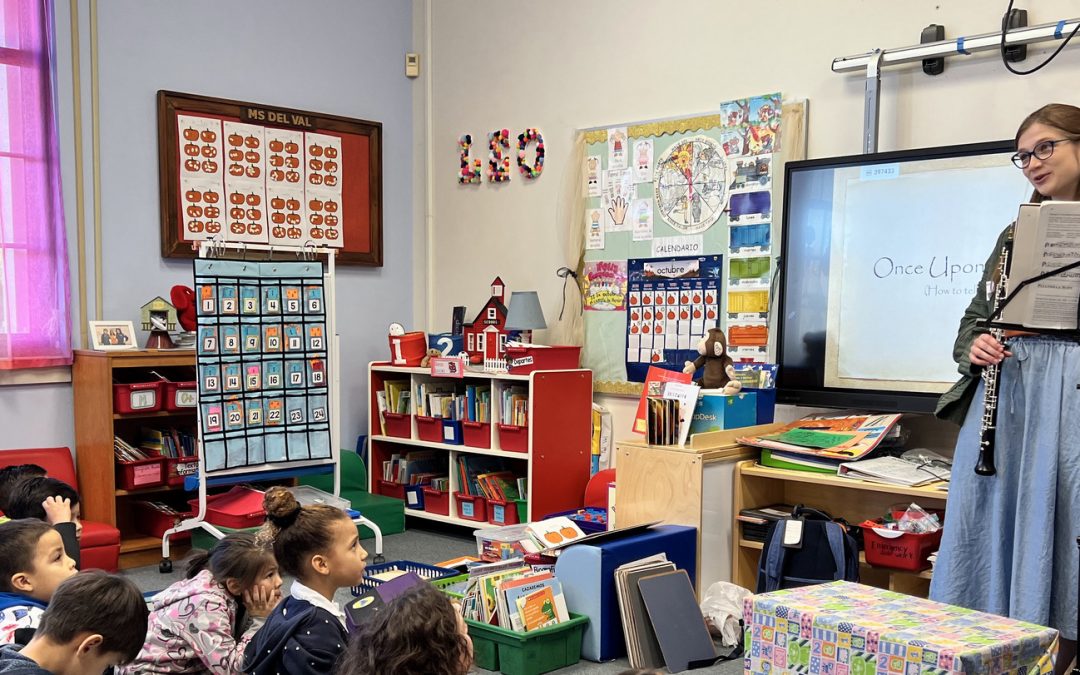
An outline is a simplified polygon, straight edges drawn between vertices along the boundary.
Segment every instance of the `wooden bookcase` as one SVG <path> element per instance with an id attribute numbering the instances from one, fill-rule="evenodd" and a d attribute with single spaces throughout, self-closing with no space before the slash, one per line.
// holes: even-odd
<path id="1" fill-rule="evenodd" d="M 130 491 L 117 488 L 113 441 L 116 435 L 137 446 L 141 427 L 154 424 L 195 429 L 197 410 L 119 413 L 114 410 L 113 379 L 129 380 L 131 376 L 149 382 L 155 380 L 152 370 L 179 381 L 187 373 L 186 379 L 194 380 L 195 351 L 159 351 L 155 350 L 103 351 L 76 350 L 73 367 L 76 459 L 82 514 L 84 518 L 117 526 L 121 533 L 120 568 L 156 563 L 160 560 L 161 538 L 141 535 L 135 529 L 130 501 L 145 499 L 182 504 L 183 488 L 164 486 Z M 186 552 L 186 543 L 173 541 L 173 551 Z"/>
<path id="2" fill-rule="evenodd" d="M 930 487 L 909 487 L 867 482 L 825 474 L 787 470 L 762 466 L 753 461 L 743 461 L 735 466 L 733 514 L 737 516 L 741 509 L 761 507 L 777 503 L 800 504 L 822 508 L 834 517 L 843 518 L 854 524 L 884 515 L 894 505 L 907 505 L 914 502 L 927 509 L 944 509 L 948 492 Z M 928 596 L 930 570 L 916 573 L 889 569 L 867 565 L 864 560 L 859 573 L 862 583 L 922 597 Z M 742 539 L 740 523 L 735 522 L 733 529 L 733 556 L 732 565 L 733 583 L 752 590 L 756 587 L 758 565 L 763 543 Z"/>
<path id="3" fill-rule="evenodd" d="M 387 487 L 381 483 L 383 463 L 395 453 L 404 456 L 408 451 L 435 450 L 446 452 L 451 485 L 448 516 L 410 508 L 404 509 L 407 516 L 479 528 L 493 525 L 459 517 L 455 493 L 461 489 L 456 471 L 457 459 L 462 454 L 499 457 L 511 460 L 515 471 L 528 479 L 527 520 L 538 519 L 548 514 L 580 507 L 590 472 L 592 373 L 585 369 L 540 371 L 519 375 L 466 372 L 463 379 L 434 378 L 428 368 L 396 367 L 384 362 L 373 362 L 369 367 L 370 489 L 372 493 L 389 494 Z M 523 386 L 528 388 L 528 412 L 527 441 L 522 452 L 503 449 L 500 427 L 493 422 L 491 426 L 490 449 L 420 439 L 415 414 L 409 416 L 408 437 L 385 435 L 382 431 L 376 393 L 383 390 L 386 380 L 409 380 L 413 403 L 419 383 L 490 385 L 493 421 L 499 418 L 500 392 L 507 386 Z"/>

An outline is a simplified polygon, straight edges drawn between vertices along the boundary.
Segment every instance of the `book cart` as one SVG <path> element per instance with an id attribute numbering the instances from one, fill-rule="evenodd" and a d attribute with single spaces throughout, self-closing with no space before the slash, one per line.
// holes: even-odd
<path id="1" fill-rule="evenodd" d="M 199 247 L 199 258 L 194 261 L 197 314 L 198 444 L 198 505 L 194 516 L 177 524 L 163 534 L 161 572 L 171 571 L 169 539 L 175 534 L 201 528 L 219 540 L 225 535 L 207 520 L 207 487 L 247 481 L 287 478 L 332 467 L 335 499 L 340 493 L 339 430 L 335 422 L 340 402 L 335 304 L 335 249 L 310 246 L 295 248 L 254 244 L 210 242 Z M 353 521 L 371 528 L 375 535 L 375 563 L 382 559 L 382 533 L 375 523 L 353 511 Z M 296 253 L 296 261 L 270 260 L 276 252 Z M 267 256 L 264 260 L 249 259 L 248 253 Z M 239 259 L 223 257 L 230 250 Z M 318 256 L 326 255 L 325 266 Z"/>

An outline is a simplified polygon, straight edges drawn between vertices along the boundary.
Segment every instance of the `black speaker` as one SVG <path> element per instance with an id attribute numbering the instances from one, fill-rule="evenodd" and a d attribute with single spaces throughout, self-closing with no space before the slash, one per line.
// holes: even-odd
<path id="1" fill-rule="evenodd" d="M 1008 29 L 1022 28 L 1028 26 L 1027 14 L 1027 10 L 1021 9 L 1012 9 L 1008 16 L 1007 25 Z M 1027 45 L 1010 45 L 1005 47 L 1004 59 L 1009 62 L 1016 62 L 1023 61 L 1027 56 Z"/>
<path id="2" fill-rule="evenodd" d="M 930 24 L 922 30 L 920 38 L 920 44 L 922 44 L 944 40 L 945 36 L 945 29 L 943 25 L 935 24 Z M 928 75 L 934 76 L 942 74 L 945 68 L 945 60 L 943 56 L 936 58 L 922 59 L 922 71 Z"/>

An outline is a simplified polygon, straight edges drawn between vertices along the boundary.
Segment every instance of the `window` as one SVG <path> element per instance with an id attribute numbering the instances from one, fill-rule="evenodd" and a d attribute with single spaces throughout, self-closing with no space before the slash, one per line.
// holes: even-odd
<path id="1" fill-rule="evenodd" d="M 69 278 L 61 187 L 52 60 L 52 0 L 6 0 L 0 3 L 0 371 L 71 364 L 71 337 L 69 307 Z"/>
<path id="2" fill-rule="evenodd" d="M 469 333 L 467 337 L 467 348 L 471 353 L 475 348 L 474 333 Z"/>
<path id="3" fill-rule="evenodd" d="M 487 309 L 487 321 L 497 321 L 497 311 L 495 307 L 491 307 Z"/>

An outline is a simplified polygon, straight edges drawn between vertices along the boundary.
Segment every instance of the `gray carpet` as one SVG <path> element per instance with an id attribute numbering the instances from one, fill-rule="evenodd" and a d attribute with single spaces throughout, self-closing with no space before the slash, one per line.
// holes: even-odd
<path id="1" fill-rule="evenodd" d="M 470 531 L 452 526 L 443 527 L 426 522 L 415 522 L 410 518 L 406 533 L 385 536 L 383 543 L 383 553 L 387 561 L 404 560 L 430 564 L 464 555 L 476 555 L 476 542 Z M 133 580 L 144 592 L 160 590 L 183 577 L 185 566 L 182 561 L 177 561 L 171 574 L 160 574 L 156 565 L 125 570 L 123 574 Z M 578 673 L 595 675 L 619 673 L 629 668 L 628 660 L 623 658 L 612 662 L 598 663 L 582 660 L 578 664 L 553 672 L 560 673 Z M 699 673 L 734 675 L 742 671 L 742 659 L 738 659 L 692 672 Z M 374 539 L 361 542 L 369 554 L 369 565 L 375 554 Z M 335 598 L 339 602 L 344 602 L 352 597 L 347 589 L 342 589 Z M 476 673 L 486 674 L 492 671 L 476 669 Z M 290 582 L 285 583 L 286 591 Z"/>

